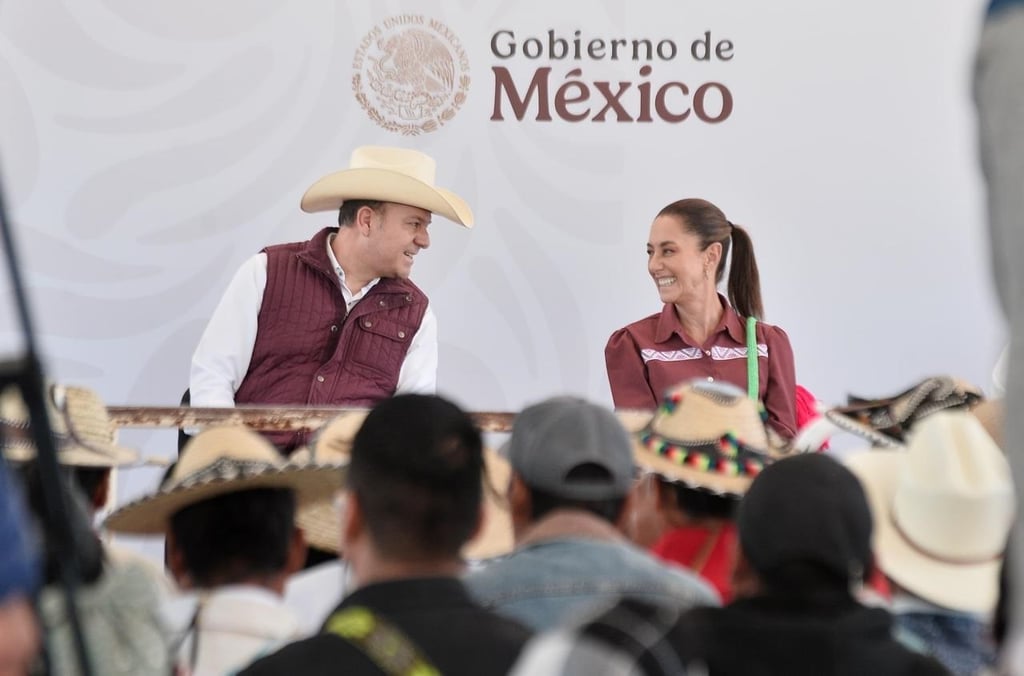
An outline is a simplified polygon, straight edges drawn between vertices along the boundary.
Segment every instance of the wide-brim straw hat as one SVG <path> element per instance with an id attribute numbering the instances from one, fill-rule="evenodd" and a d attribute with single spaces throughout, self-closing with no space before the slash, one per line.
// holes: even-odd
<path id="1" fill-rule="evenodd" d="M 1002 452 L 976 418 L 963 411 L 939 412 L 918 424 L 905 449 L 872 449 L 847 456 L 847 464 L 864 485 L 874 519 L 873 549 L 880 569 L 905 590 L 931 603 L 963 612 L 986 614 L 993 610 L 998 596 L 999 571 L 1006 542 L 1015 514 L 1015 499 L 1009 465 Z"/>
<path id="2" fill-rule="evenodd" d="M 786 454 L 788 449 L 772 445 L 766 426 L 763 406 L 751 399 L 740 389 L 728 384 L 697 379 L 685 382 L 667 392 L 662 404 L 649 422 L 635 434 L 634 454 L 637 465 L 668 480 L 717 495 L 741 497 L 763 467 Z"/>
<path id="3" fill-rule="evenodd" d="M 57 446 L 58 462 L 63 465 L 77 467 L 111 468 L 132 465 L 139 462 L 139 452 L 116 444 L 117 429 L 111 421 L 104 403 L 96 392 L 86 387 L 54 385 L 47 387 L 46 400 L 47 413 Z M 11 387 L 0 393 L 0 423 L 3 427 L 3 451 L 6 458 L 13 462 L 27 462 L 36 459 L 36 447 L 31 433 L 28 409 L 18 389 Z"/>
<path id="4" fill-rule="evenodd" d="M 512 550 L 514 543 L 511 516 L 504 494 L 511 472 L 508 462 L 490 449 L 485 449 L 484 454 L 486 476 L 483 478 L 484 520 L 481 530 L 463 549 L 463 556 L 470 559 L 483 559 L 507 553 Z M 352 442 L 368 412 L 364 411 L 354 411 L 341 414 L 321 428 L 309 448 L 296 451 L 292 458 L 309 459 L 313 462 L 347 462 L 350 455 Z M 340 519 L 331 499 L 325 499 L 309 505 L 300 510 L 297 520 L 305 535 L 306 542 L 311 546 L 325 551 L 338 553 L 340 548 Z"/>
<path id="5" fill-rule="evenodd" d="M 328 499 L 342 486 L 344 465 L 337 463 L 317 463 L 295 462 L 284 459 L 273 445 L 262 436 L 243 426 L 222 426 L 208 429 L 195 436 L 184 448 L 178 461 L 160 487 L 155 493 L 127 504 L 110 515 L 104 525 L 109 531 L 134 534 L 161 534 L 165 532 L 170 518 L 181 509 L 221 495 L 259 488 L 287 488 L 295 491 L 298 509 L 320 500 Z"/>
<path id="6" fill-rule="evenodd" d="M 895 448 L 906 442 L 913 427 L 917 422 L 936 412 L 953 409 L 971 409 L 984 399 L 983 391 L 971 384 L 953 376 L 936 376 L 930 377 L 894 396 L 872 399 L 850 396 L 848 405 L 825 410 L 824 417 L 836 427 L 869 441 L 873 446 L 883 448 Z"/>
<path id="7" fill-rule="evenodd" d="M 348 169 L 332 173 L 319 179 L 304 194 L 301 201 L 302 210 L 308 212 L 337 210 L 347 200 L 371 200 L 398 203 L 421 208 L 444 217 L 468 228 L 474 225 L 472 210 L 464 200 L 452 192 L 435 185 L 436 163 L 433 158 L 421 152 L 403 148 L 376 146 L 362 146 L 352 152 Z"/>

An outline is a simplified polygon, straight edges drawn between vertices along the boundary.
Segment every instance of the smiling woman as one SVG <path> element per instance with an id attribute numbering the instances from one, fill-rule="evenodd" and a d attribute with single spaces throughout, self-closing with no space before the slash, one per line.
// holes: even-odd
<path id="1" fill-rule="evenodd" d="M 605 349 L 606 365 L 614 403 L 617 408 L 653 409 L 661 404 L 665 392 L 680 382 L 694 378 L 728 382 L 745 389 L 756 390 L 768 413 L 768 423 L 782 438 L 790 439 L 797 433 L 794 359 L 788 337 L 782 329 L 758 321 L 763 314 L 758 270 L 751 241 L 745 230 L 729 221 L 718 207 L 703 199 L 684 199 L 663 207 L 653 222 L 647 244 L 648 269 L 663 304 L 663 310 L 613 332 Z M 732 252 L 727 299 L 716 290 L 723 277 L 731 245 Z M 748 361 L 748 346 L 756 345 L 756 377 Z M 755 319 L 753 340 L 748 340 L 749 317 Z"/>

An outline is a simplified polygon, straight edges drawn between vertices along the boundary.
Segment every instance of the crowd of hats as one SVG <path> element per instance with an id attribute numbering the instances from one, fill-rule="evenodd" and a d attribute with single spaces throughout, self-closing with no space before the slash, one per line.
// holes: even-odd
<path id="1" fill-rule="evenodd" d="M 485 527 L 464 553 L 471 558 L 494 556 L 512 548 L 512 526 L 503 494 L 512 466 L 533 486 L 573 499 L 604 499 L 626 495 L 638 469 L 695 489 L 742 500 L 738 523 L 751 563 L 766 570 L 792 559 L 813 559 L 842 575 L 859 576 L 874 554 L 885 573 L 904 588 L 937 605 L 973 613 L 990 612 L 996 601 L 998 570 L 1016 505 L 1008 464 L 996 441 L 1001 421 L 999 402 L 986 401 L 980 390 L 953 378 L 932 377 L 894 396 L 871 399 L 853 396 L 847 404 L 823 411 L 824 425 L 862 438 L 868 447 L 844 458 L 851 474 L 823 455 L 805 452 L 798 441 L 784 445 L 767 434 L 763 407 L 732 385 L 691 381 L 672 388 L 654 415 L 631 412 L 620 415 L 573 397 L 557 397 L 521 411 L 501 452 L 485 451 Z M 339 520 L 331 500 L 343 484 L 351 443 L 367 413 L 350 411 L 321 428 L 310 445 L 285 458 L 261 436 L 243 427 L 216 427 L 200 433 L 189 443 L 155 492 L 117 508 L 104 525 L 113 532 L 163 534 L 170 515 L 188 505 L 228 492 L 264 487 L 292 487 L 298 496 L 299 522 L 312 546 L 337 552 Z M 120 468 L 145 464 L 137 451 L 117 445 L 117 433 L 98 394 L 86 388 L 52 385 L 47 392 L 47 410 L 62 465 Z M 0 392 L 0 436 L 7 461 L 18 463 L 34 458 L 28 411 L 17 390 Z M 561 479 L 571 467 L 588 462 L 607 469 L 607 481 L 571 482 Z M 802 457 L 784 473 L 773 468 L 783 458 Z M 810 511 L 803 504 L 828 505 Z"/>

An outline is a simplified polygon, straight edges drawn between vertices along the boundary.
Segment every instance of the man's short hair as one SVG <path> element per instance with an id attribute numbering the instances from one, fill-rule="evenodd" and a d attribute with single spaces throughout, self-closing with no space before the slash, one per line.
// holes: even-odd
<path id="1" fill-rule="evenodd" d="M 285 569 L 294 532 L 296 502 L 294 490 L 279 488 L 258 488 L 223 494 L 185 507 L 170 518 L 170 529 L 187 571 L 197 586 L 209 588 L 276 574 Z"/>
<path id="2" fill-rule="evenodd" d="M 435 395 L 405 394 L 382 401 L 369 414 L 354 438 L 347 478 L 348 486 L 358 500 L 373 542 L 381 554 L 399 560 L 419 560 L 457 557 L 461 548 L 473 535 L 478 525 L 482 496 L 483 448 L 481 434 L 470 416 L 453 403 Z"/>
<path id="3" fill-rule="evenodd" d="M 354 222 L 357 212 L 363 207 L 368 207 L 377 213 L 381 213 L 386 203 L 382 201 L 364 200 L 348 200 L 343 202 L 339 210 L 338 221 L 340 227 L 348 226 Z"/>
<path id="4" fill-rule="evenodd" d="M 625 496 L 600 500 L 582 500 L 566 498 L 532 486 L 526 485 L 530 492 L 530 518 L 532 522 L 538 521 L 551 512 L 560 509 L 573 509 L 585 511 L 614 524 L 621 517 L 626 501 Z M 578 465 L 570 470 L 567 475 L 568 481 L 590 481 L 609 477 L 605 467 L 592 463 Z"/>

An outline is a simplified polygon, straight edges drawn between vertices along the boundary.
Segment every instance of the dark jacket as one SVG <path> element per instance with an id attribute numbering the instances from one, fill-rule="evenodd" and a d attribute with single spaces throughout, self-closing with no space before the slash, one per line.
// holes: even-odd
<path id="1" fill-rule="evenodd" d="M 504 675 L 510 670 L 529 636 L 528 630 L 516 623 L 487 611 L 472 601 L 460 582 L 453 578 L 421 578 L 377 583 L 356 590 L 339 605 L 338 610 L 355 607 L 367 608 L 403 633 L 416 647 L 419 653 L 445 676 L 469 676 Z M 240 672 L 244 676 L 298 675 L 307 676 L 344 674 L 348 676 L 378 675 L 384 673 L 354 644 L 332 633 L 322 633 L 314 637 L 289 645 Z"/>
<path id="2" fill-rule="evenodd" d="M 677 672 L 680 663 L 693 673 L 721 676 L 937 676 L 950 673 L 933 659 L 909 650 L 892 637 L 892 617 L 886 610 L 864 607 L 847 596 L 826 602 L 809 603 L 767 598 L 743 599 L 722 608 L 696 608 L 678 617 L 668 630 L 652 630 L 661 612 L 639 603 L 626 600 L 583 629 L 583 634 L 631 654 L 641 673 L 652 676 Z M 643 636 L 649 637 L 657 633 L 661 638 L 638 649 Z"/>

